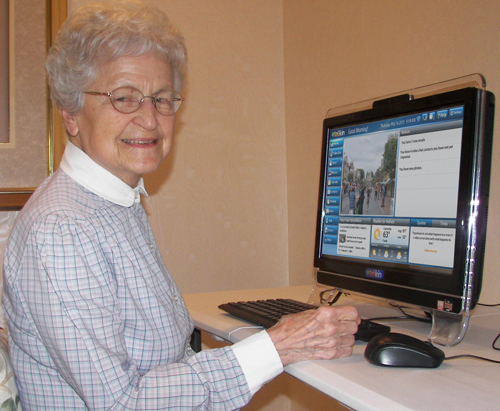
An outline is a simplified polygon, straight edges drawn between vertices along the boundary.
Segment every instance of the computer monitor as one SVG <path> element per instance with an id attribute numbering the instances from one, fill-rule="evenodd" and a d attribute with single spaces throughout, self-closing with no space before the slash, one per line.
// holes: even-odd
<path id="1" fill-rule="evenodd" d="M 434 324 L 429 339 L 441 345 L 454 345 L 462 339 L 468 324 L 468 313 L 476 304 L 480 293 L 485 243 L 492 146 L 494 107 L 494 95 L 480 87 L 465 87 L 418 97 L 409 93 L 373 101 L 364 109 L 341 109 L 327 116 L 323 125 L 323 140 L 315 254 L 316 277 L 319 284 L 344 292 L 365 295 L 424 309 L 434 316 Z"/>

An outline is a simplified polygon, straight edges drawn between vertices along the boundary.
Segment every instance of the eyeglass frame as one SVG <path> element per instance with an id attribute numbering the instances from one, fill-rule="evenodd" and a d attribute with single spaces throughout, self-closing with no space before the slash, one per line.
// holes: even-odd
<path id="1" fill-rule="evenodd" d="M 128 86 L 120 86 L 109 92 L 85 91 L 82 93 L 86 94 L 99 96 L 108 96 L 112 105 L 114 109 L 123 114 L 131 114 L 139 110 L 142 104 L 146 98 L 151 98 L 152 103 L 159 114 L 166 116 L 171 116 L 177 113 L 181 105 L 184 100 L 180 94 L 174 90 L 171 91 L 178 95 L 178 98 L 175 98 L 171 101 L 179 101 L 179 105 L 177 109 L 170 114 L 165 114 L 159 111 L 158 107 L 156 105 L 156 95 L 166 90 L 161 91 L 152 96 L 146 96 L 139 90 L 134 87 Z M 135 110 L 128 112 L 124 112 L 120 110 L 115 106 L 113 98 L 113 94 L 117 89 L 127 88 L 135 90 L 142 95 L 142 98 L 136 100 L 139 104 Z"/>

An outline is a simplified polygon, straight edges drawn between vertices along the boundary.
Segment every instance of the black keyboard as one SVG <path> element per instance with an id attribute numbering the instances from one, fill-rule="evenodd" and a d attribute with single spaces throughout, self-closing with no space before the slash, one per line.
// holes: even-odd
<path id="1" fill-rule="evenodd" d="M 232 302 L 219 305 L 219 308 L 239 318 L 267 328 L 269 328 L 276 324 L 282 316 L 299 312 L 311 309 L 317 309 L 317 306 L 290 299 L 269 299 L 265 300 Z M 355 337 L 356 340 L 368 342 L 375 336 L 382 333 L 390 332 L 390 327 L 366 319 L 362 319 Z"/>

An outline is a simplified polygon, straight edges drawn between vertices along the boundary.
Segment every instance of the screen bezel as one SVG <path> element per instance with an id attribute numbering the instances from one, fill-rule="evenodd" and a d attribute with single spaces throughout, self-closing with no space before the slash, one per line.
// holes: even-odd
<path id="1" fill-rule="evenodd" d="M 463 309 L 464 289 L 470 269 L 470 246 L 476 247 L 471 302 L 472 307 L 476 304 L 480 289 L 486 227 L 486 213 L 489 190 L 489 173 L 491 158 L 492 121 L 484 121 L 485 95 L 492 98 L 492 94 L 476 88 L 470 87 L 411 100 L 407 99 L 398 100 L 392 104 L 374 104 L 372 108 L 339 115 L 325 119 L 323 125 L 323 140 L 316 234 L 315 259 L 314 264 L 318 271 L 317 276 L 318 283 L 348 291 L 435 309 L 439 302 L 445 302 L 446 308 L 452 312 L 459 312 Z M 454 266 L 450 274 L 443 274 L 441 270 L 417 267 L 410 264 L 394 263 L 320 254 L 323 235 L 324 197 L 328 156 L 329 130 L 338 128 L 377 121 L 392 117 L 396 117 L 454 106 L 464 106 L 463 127 L 460 166 Z M 479 244 L 471 244 L 470 219 L 471 203 L 478 204 L 474 227 Z M 365 271 L 369 268 L 382 269 L 385 273 L 384 278 L 379 280 L 365 277 Z M 487 117 L 492 117 L 493 113 L 489 113 Z M 481 171 L 479 181 L 477 174 Z"/>

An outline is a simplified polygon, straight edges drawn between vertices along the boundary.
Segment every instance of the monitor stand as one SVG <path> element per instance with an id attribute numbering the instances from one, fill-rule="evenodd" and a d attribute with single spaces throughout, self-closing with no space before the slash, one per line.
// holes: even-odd
<path id="1" fill-rule="evenodd" d="M 469 324 L 470 314 L 469 309 L 459 314 L 434 309 L 432 313 L 432 328 L 428 338 L 431 343 L 447 347 L 453 346 L 461 342 L 464 337 Z"/>
<path id="2" fill-rule="evenodd" d="M 428 339 L 432 344 L 447 347 L 451 347 L 461 342 L 465 335 L 469 324 L 470 316 L 470 306 L 466 303 L 461 313 L 455 313 L 447 311 L 435 309 L 432 310 L 432 327 Z M 338 288 L 331 288 L 314 281 L 313 286 L 308 301 L 309 304 L 322 305 L 331 305 L 335 303 L 342 293 L 348 294 L 387 303 L 387 300 L 361 294 Z"/>

